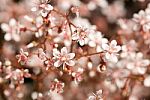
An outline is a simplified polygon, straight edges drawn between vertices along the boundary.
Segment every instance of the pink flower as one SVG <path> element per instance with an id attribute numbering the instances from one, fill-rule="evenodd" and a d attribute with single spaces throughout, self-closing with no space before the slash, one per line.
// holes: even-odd
<path id="1" fill-rule="evenodd" d="M 28 54 L 29 56 L 28 52 L 24 52 L 22 48 L 20 51 L 20 54 L 16 56 L 18 60 L 18 64 L 19 63 L 22 65 L 26 64 L 26 63 L 28 59 Z"/>
<path id="2" fill-rule="evenodd" d="M 29 74 L 29 70 L 27 69 L 23 70 L 17 69 L 8 73 L 7 74 L 5 78 L 7 79 L 11 79 L 12 82 L 19 83 L 24 83 L 24 77 L 28 78 L 29 76 L 30 78 L 31 74 Z"/>
<path id="3" fill-rule="evenodd" d="M 75 56 L 75 53 L 68 53 L 68 51 L 66 47 L 64 47 L 60 50 L 62 51 L 60 53 L 57 49 L 53 49 L 53 55 L 55 60 L 56 58 L 56 62 L 54 64 L 55 67 L 58 67 L 63 64 L 63 69 L 65 67 L 65 63 L 66 64 L 70 66 L 74 66 L 75 64 L 76 63 L 72 60 Z"/>
<path id="4" fill-rule="evenodd" d="M 117 55 L 116 57 L 117 53 L 118 52 L 122 49 L 121 48 L 120 46 L 117 46 L 117 44 L 116 40 L 112 40 L 110 44 L 109 45 L 107 44 L 102 44 L 102 47 L 104 51 L 106 51 L 105 55 L 105 59 L 116 63 L 118 60 Z"/>
<path id="5" fill-rule="evenodd" d="M 108 43 L 108 41 L 105 37 L 104 39 L 101 33 L 102 32 L 95 32 L 95 30 L 93 34 L 93 32 L 89 34 L 89 43 L 88 43 L 90 47 L 96 47 L 96 51 L 99 52 L 102 50 L 101 45 L 104 43 Z"/>
<path id="6" fill-rule="evenodd" d="M 49 11 L 53 10 L 53 6 L 49 5 L 51 4 L 44 3 L 42 3 L 32 8 L 31 11 L 35 11 L 39 10 L 41 15 L 44 17 L 46 17 L 49 12 Z"/>
<path id="7" fill-rule="evenodd" d="M 83 29 L 78 28 L 76 33 L 75 31 L 74 34 L 72 36 L 72 40 L 77 40 L 75 41 L 80 42 L 78 43 L 82 46 L 86 44 L 88 40 L 87 34 L 88 33 L 82 30 Z"/>
<path id="8" fill-rule="evenodd" d="M 141 12 L 140 10 L 138 14 L 134 14 L 133 16 L 133 20 L 136 24 L 134 26 L 134 30 L 136 31 L 140 31 L 141 29 L 145 32 L 148 32 L 150 29 L 150 15 L 145 12 L 146 11 L 141 10 Z"/>
<path id="9" fill-rule="evenodd" d="M 50 87 L 50 91 L 55 91 L 57 93 L 62 93 L 63 91 L 64 85 L 66 85 L 62 82 L 58 81 L 58 79 L 55 79 L 53 83 L 52 83 Z"/>
<path id="10" fill-rule="evenodd" d="M 82 77 L 83 69 L 82 68 L 78 68 L 78 71 L 77 72 L 73 72 L 72 75 L 76 84 L 77 84 L 82 81 L 83 78 Z"/>
<path id="11" fill-rule="evenodd" d="M 96 95 L 94 92 L 92 96 L 89 96 L 88 100 L 103 100 L 102 95 L 103 91 L 102 90 L 98 90 L 97 92 L 96 90 Z"/>

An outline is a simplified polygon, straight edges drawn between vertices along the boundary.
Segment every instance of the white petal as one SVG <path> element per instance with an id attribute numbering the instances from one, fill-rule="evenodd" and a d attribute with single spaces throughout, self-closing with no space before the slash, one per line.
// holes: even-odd
<path id="1" fill-rule="evenodd" d="M 76 33 L 72 35 L 72 40 L 78 40 L 79 39 L 79 35 Z"/>
<path id="2" fill-rule="evenodd" d="M 108 44 L 102 44 L 102 49 L 105 50 L 109 50 L 109 48 Z"/>
<path id="3" fill-rule="evenodd" d="M 105 57 L 107 60 L 111 58 L 111 57 L 110 53 L 105 53 Z"/>
<path id="4" fill-rule="evenodd" d="M 31 10 L 32 11 L 34 12 L 37 11 L 37 7 L 32 7 Z"/>
<path id="5" fill-rule="evenodd" d="M 111 58 L 110 58 L 112 62 L 117 63 L 118 61 L 118 59 L 116 55 L 112 54 L 111 53 Z"/>
<path id="6" fill-rule="evenodd" d="M 118 52 L 122 49 L 121 48 L 120 46 L 116 46 L 115 48 L 114 46 L 114 51 L 112 52 Z"/>
<path id="7" fill-rule="evenodd" d="M 83 39 L 82 38 L 80 41 L 79 39 L 79 43 L 82 47 L 85 43 Z"/>
<path id="8" fill-rule="evenodd" d="M 101 42 L 103 43 L 101 44 L 106 43 L 104 44 L 108 43 L 108 39 L 104 38 L 103 37 Z"/>
<path id="9" fill-rule="evenodd" d="M 70 53 L 67 55 L 69 59 L 73 59 L 75 57 L 75 53 Z"/>
<path id="10" fill-rule="evenodd" d="M 12 38 L 11 33 L 6 33 L 4 37 L 4 38 L 6 41 L 10 41 Z"/>
<path id="11" fill-rule="evenodd" d="M 72 60 L 70 60 L 65 63 L 70 66 L 74 66 L 75 64 L 76 63 Z"/>
<path id="12" fill-rule="evenodd" d="M 46 15 L 49 13 L 43 10 L 41 10 L 41 15 L 44 17 L 48 16 Z"/>
<path id="13" fill-rule="evenodd" d="M 16 26 L 16 22 L 17 23 L 15 19 L 12 18 L 11 20 L 10 18 L 9 25 L 13 27 L 14 26 Z"/>
<path id="14" fill-rule="evenodd" d="M 53 49 L 53 56 L 59 58 L 60 57 L 60 53 L 57 49 Z"/>
<path id="15" fill-rule="evenodd" d="M 9 24 L 3 23 L 1 25 L 2 30 L 8 32 L 10 29 L 8 25 Z"/>
<path id="16" fill-rule="evenodd" d="M 53 6 L 50 5 L 50 4 L 46 4 L 48 5 L 44 8 L 49 11 L 52 10 L 53 10 Z"/>
<path id="17" fill-rule="evenodd" d="M 61 54 L 64 55 L 66 55 L 68 52 L 67 48 L 65 47 L 64 46 L 61 50 Z"/>
<path id="18" fill-rule="evenodd" d="M 54 64 L 55 67 L 60 67 L 60 65 L 64 62 L 62 62 L 59 60 L 57 60 Z"/>
<path id="19" fill-rule="evenodd" d="M 110 47 L 115 47 L 117 44 L 116 40 L 112 40 L 110 44 Z"/>
<path id="20" fill-rule="evenodd" d="M 149 87 L 150 87 L 150 76 L 147 76 L 144 81 L 144 86 Z"/>
<path id="21" fill-rule="evenodd" d="M 20 36 L 17 34 L 12 34 L 12 38 L 17 42 L 21 41 L 20 40 Z"/>
<path id="22" fill-rule="evenodd" d="M 96 47 L 96 43 L 93 41 L 89 41 L 89 46 L 92 47 Z"/>

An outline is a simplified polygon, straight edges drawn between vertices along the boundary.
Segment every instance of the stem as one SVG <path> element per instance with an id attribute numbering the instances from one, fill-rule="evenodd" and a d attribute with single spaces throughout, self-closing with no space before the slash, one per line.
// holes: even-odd
<path id="1" fill-rule="evenodd" d="M 98 52 L 94 53 L 83 55 L 76 59 L 79 59 L 83 57 L 86 57 L 94 55 L 101 54 L 105 52 Z"/>

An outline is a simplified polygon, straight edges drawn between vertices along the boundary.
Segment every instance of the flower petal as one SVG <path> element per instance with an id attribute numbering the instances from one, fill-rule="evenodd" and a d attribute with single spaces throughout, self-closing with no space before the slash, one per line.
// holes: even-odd
<path id="1" fill-rule="evenodd" d="M 74 66 L 75 64 L 76 63 L 72 60 L 70 60 L 65 63 L 70 66 Z"/>
<path id="2" fill-rule="evenodd" d="M 73 59 L 75 57 L 75 53 L 70 53 L 67 55 L 69 59 Z"/>
<path id="3" fill-rule="evenodd" d="M 76 33 L 72 35 L 72 40 L 78 40 L 79 39 L 79 35 Z"/>
<path id="4" fill-rule="evenodd" d="M 57 49 L 53 49 L 53 56 L 59 58 L 60 57 L 60 53 Z"/>
<path id="5" fill-rule="evenodd" d="M 102 49 L 107 50 L 109 50 L 109 48 L 108 44 L 102 44 Z"/>
<path id="6" fill-rule="evenodd" d="M 57 60 L 54 64 L 55 67 L 60 67 L 60 65 L 64 62 L 62 62 L 59 60 Z"/>
<path id="7" fill-rule="evenodd" d="M 67 48 L 65 47 L 64 46 L 61 50 L 61 54 L 64 55 L 66 55 L 68 52 Z"/>

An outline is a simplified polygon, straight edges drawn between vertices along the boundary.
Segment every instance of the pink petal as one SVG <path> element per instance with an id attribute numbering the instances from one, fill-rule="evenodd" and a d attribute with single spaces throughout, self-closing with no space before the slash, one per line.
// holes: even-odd
<path id="1" fill-rule="evenodd" d="M 59 58 L 60 57 L 60 53 L 57 49 L 53 49 L 53 56 Z"/>
<path id="2" fill-rule="evenodd" d="M 79 43 L 82 47 L 85 43 L 83 39 L 82 38 L 80 41 L 79 39 Z"/>
<path id="3" fill-rule="evenodd" d="M 72 35 L 72 40 L 78 40 L 79 39 L 79 35 L 76 33 Z"/>
<path id="4" fill-rule="evenodd" d="M 54 64 L 55 67 L 60 67 L 60 65 L 64 62 L 62 62 L 59 60 L 57 60 Z"/>
<path id="5" fill-rule="evenodd" d="M 102 49 L 107 50 L 109 50 L 109 48 L 108 44 L 102 44 Z"/>
<path id="6" fill-rule="evenodd" d="M 115 63 L 119 62 L 118 61 L 118 59 L 116 55 L 112 54 L 111 55 L 110 60 Z"/>
<path id="7" fill-rule="evenodd" d="M 117 44 L 116 40 L 112 40 L 110 44 L 110 47 L 115 47 Z"/>
<path id="8" fill-rule="evenodd" d="M 76 63 L 72 60 L 70 60 L 65 63 L 70 66 L 74 66 L 75 64 Z"/>
<path id="9" fill-rule="evenodd" d="M 105 58 L 108 59 L 106 60 L 111 59 L 111 57 L 110 53 L 106 52 L 108 53 L 105 53 Z"/>
<path id="10" fill-rule="evenodd" d="M 70 53 L 67 55 L 69 59 L 73 59 L 75 57 L 75 53 Z"/>
<path id="11" fill-rule="evenodd" d="M 44 8 L 49 11 L 52 10 L 53 10 L 53 6 L 50 5 L 50 4 L 46 4 L 48 5 Z"/>
<path id="12" fill-rule="evenodd" d="M 66 55 L 68 52 L 67 48 L 65 47 L 64 46 L 61 50 L 61 54 L 64 55 Z"/>

